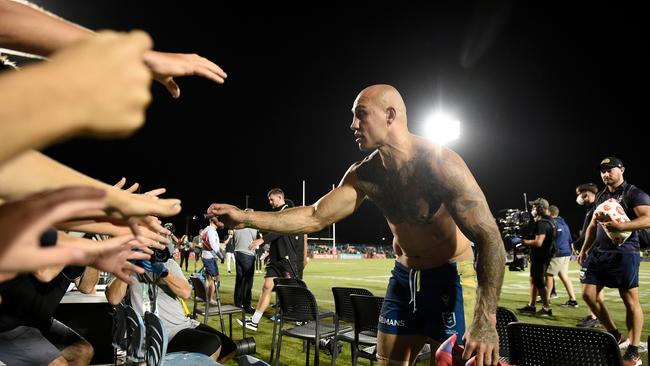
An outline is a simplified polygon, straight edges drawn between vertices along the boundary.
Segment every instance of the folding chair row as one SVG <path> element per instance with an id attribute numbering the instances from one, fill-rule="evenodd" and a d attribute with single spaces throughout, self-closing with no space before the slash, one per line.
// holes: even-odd
<path id="1" fill-rule="evenodd" d="M 212 307 L 209 300 L 207 302 L 207 293 L 205 285 L 201 279 L 191 275 L 190 280 L 192 283 L 194 291 L 193 300 L 194 304 L 193 306 L 192 317 L 196 318 L 197 314 L 203 316 L 203 323 L 207 325 L 208 323 L 208 317 L 214 315 L 219 316 L 222 333 L 225 333 L 224 315 L 228 315 L 229 321 L 229 335 L 232 339 L 232 315 L 240 313 L 242 322 L 245 322 L 245 311 L 243 308 L 232 305 L 222 305 L 220 291 L 220 280 L 215 285 L 215 299 L 217 304 L 216 307 Z M 242 326 L 242 339 L 246 339 L 246 328 Z"/>

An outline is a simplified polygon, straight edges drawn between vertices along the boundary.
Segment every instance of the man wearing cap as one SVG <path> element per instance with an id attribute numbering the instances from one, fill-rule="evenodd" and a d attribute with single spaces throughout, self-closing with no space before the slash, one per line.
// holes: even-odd
<path id="1" fill-rule="evenodd" d="M 603 326 L 623 345 L 629 340 L 629 345 L 624 355 L 624 365 L 642 365 L 638 352 L 643 324 L 643 314 L 639 299 L 638 289 L 640 260 L 638 235 L 636 230 L 650 227 L 650 196 L 638 188 L 624 180 L 623 175 L 625 168 L 621 160 L 614 157 L 607 157 L 600 162 L 600 176 L 607 187 L 596 196 L 595 207 L 612 198 L 619 201 L 630 221 L 626 222 L 615 222 L 604 215 L 595 213 L 585 233 L 585 240 L 577 260 L 582 265 L 581 274 L 581 282 L 583 286 L 583 299 L 598 318 Z M 626 323 L 628 327 L 628 340 L 618 331 L 603 301 L 598 299 L 598 295 L 604 287 L 617 288 L 626 308 Z M 634 231 L 624 242 L 619 245 L 613 243 L 605 231 Z"/>
<path id="2" fill-rule="evenodd" d="M 547 288 L 546 287 L 546 274 L 551 259 L 554 255 L 556 230 L 555 224 L 553 220 L 549 215 L 549 204 L 547 200 L 543 198 L 539 198 L 528 203 L 532 205 L 531 213 L 535 220 L 534 235 L 534 239 L 523 239 L 522 244 L 531 248 L 530 261 L 531 296 L 528 305 L 518 309 L 521 312 L 533 313 L 537 316 L 552 316 Z M 536 312 L 535 302 L 538 292 L 542 300 L 543 308 Z"/>

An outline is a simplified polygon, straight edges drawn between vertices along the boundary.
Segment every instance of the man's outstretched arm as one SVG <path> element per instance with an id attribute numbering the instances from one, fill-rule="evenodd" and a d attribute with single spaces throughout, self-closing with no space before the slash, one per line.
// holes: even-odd
<path id="1" fill-rule="evenodd" d="M 448 210 L 463 233 L 476 245 L 478 252 L 476 268 L 478 282 L 476 308 L 472 322 L 466 334 L 466 344 L 464 358 L 468 358 L 472 353 L 476 352 L 478 364 L 495 365 L 498 361 L 498 336 L 496 330 L 496 312 L 505 269 L 505 252 L 503 243 L 494 218 L 490 211 L 484 195 L 471 173 L 461 158 L 454 153 L 450 153 L 438 162 L 441 173 L 441 180 L 446 187 L 447 198 L 445 203 Z"/>
<path id="2" fill-rule="evenodd" d="M 356 174 L 349 169 L 338 187 L 321 198 L 313 205 L 291 208 L 279 212 L 243 211 L 234 206 L 225 204 L 214 203 L 207 209 L 208 214 L 214 215 L 222 225 L 231 228 L 251 227 L 265 231 L 288 234 L 316 232 L 335 222 L 339 221 L 353 213 L 362 202 L 365 197 L 356 187 Z"/>

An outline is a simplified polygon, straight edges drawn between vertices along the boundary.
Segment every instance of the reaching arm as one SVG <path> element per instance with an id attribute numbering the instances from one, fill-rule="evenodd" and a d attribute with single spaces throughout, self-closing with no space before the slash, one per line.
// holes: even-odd
<path id="1" fill-rule="evenodd" d="M 278 212 L 243 211 L 233 206 L 224 204 L 212 204 L 208 209 L 208 213 L 216 216 L 223 225 L 234 228 L 249 227 L 271 232 L 287 234 L 306 233 L 316 232 L 352 214 L 362 202 L 365 196 L 356 186 L 356 174 L 351 167 L 342 180 L 338 187 L 328 193 L 311 206 L 305 206 L 286 209 Z"/>
<path id="2" fill-rule="evenodd" d="M 0 0 L 0 46 L 44 56 L 48 56 L 59 50 L 82 40 L 87 39 L 95 35 L 93 31 L 65 20 L 35 7 L 19 2 L 8 0 Z M 194 75 L 203 77 L 218 83 L 223 83 L 227 75 L 220 67 L 207 59 L 195 54 L 168 53 L 153 51 L 148 51 L 143 54 L 143 61 L 151 70 L 155 79 L 164 85 L 175 99 L 180 96 L 180 90 L 172 77 L 189 76 Z"/>
<path id="3" fill-rule="evenodd" d="M 23 153 L 0 166 L 0 197 L 13 199 L 20 198 L 30 193 L 72 185 L 83 185 L 102 189 L 106 191 L 106 202 L 109 211 L 117 213 L 122 217 L 153 215 L 158 216 L 171 216 L 177 214 L 181 209 L 179 200 L 173 199 L 160 199 L 150 196 L 133 194 L 91 178 L 55 161 L 34 150 Z M 159 232 L 169 233 L 161 227 Z M 100 211 L 97 215 L 105 215 Z"/>
<path id="4" fill-rule="evenodd" d="M 189 299 L 191 292 L 191 287 L 188 282 L 184 277 L 180 277 L 170 271 L 170 272 L 163 280 L 174 294 L 184 299 Z"/>
<path id="5" fill-rule="evenodd" d="M 477 359 L 485 360 L 487 364 L 498 362 L 498 337 L 496 331 L 496 311 L 505 270 L 505 249 L 494 218 L 491 213 L 483 193 L 468 168 L 459 156 L 449 151 L 436 162 L 440 170 L 440 180 L 444 186 L 446 197 L 445 205 L 464 235 L 476 244 L 478 255 L 476 269 L 478 282 L 477 295 L 477 302 L 473 319 L 468 331 L 465 352 L 463 358 L 467 359 L 473 352 L 477 351 Z"/>

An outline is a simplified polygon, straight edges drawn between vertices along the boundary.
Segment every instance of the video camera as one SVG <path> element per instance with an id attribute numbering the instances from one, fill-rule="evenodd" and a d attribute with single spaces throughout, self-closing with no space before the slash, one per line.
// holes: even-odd
<path id="1" fill-rule="evenodd" d="M 527 211 L 516 209 L 505 209 L 499 211 L 497 217 L 497 224 L 500 232 L 504 240 L 513 237 L 526 238 L 530 238 L 533 234 L 534 227 L 533 226 L 534 221 L 531 214 Z"/>
<path id="2" fill-rule="evenodd" d="M 528 211 L 517 209 L 503 209 L 498 212 L 496 221 L 504 243 L 505 249 L 508 252 L 512 251 L 512 261 L 507 263 L 510 271 L 523 271 L 528 265 L 528 259 L 526 253 L 526 249 L 521 244 L 523 238 L 529 239 L 534 237 L 534 221 L 532 216 Z"/>

